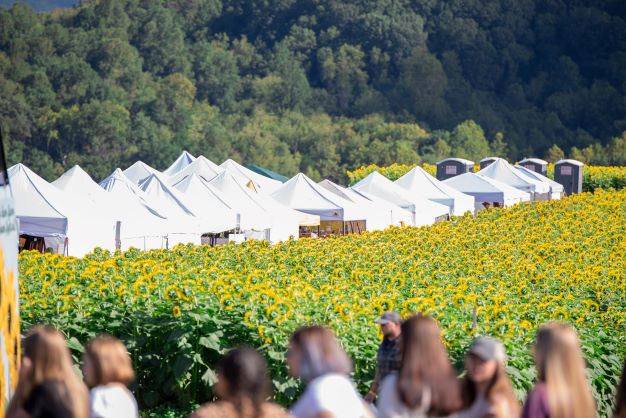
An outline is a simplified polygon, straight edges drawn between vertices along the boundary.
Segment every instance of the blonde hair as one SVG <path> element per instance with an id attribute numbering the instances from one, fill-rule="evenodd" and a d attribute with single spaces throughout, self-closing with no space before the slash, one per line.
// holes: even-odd
<path id="1" fill-rule="evenodd" d="M 94 381 L 87 383 L 94 386 L 105 385 L 112 383 L 120 383 L 126 385 L 130 384 L 135 378 L 131 360 L 126 348 L 120 340 L 110 335 L 102 335 L 91 340 L 87 345 L 84 355 L 89 357 L 92 362 L 94 371 Z"/>
<path id="2" fill-rule="evenodd" d="M 69 401 L 67 406 L 73 413 L 73 418 L 88 418 L 89 413 L 88 406 L 88 392 L 86 387 L 80 379 L 74 369 L 72 359 L 64 338 L 62 334 L 51 326 L 35 326 L 24 339 L 24 356 L 29 358 L 32 363 L 32 370 L 30 378 L 25 387 L 25 399 L 36 386 L 48 380 L 58 381 L 62 387 L 64 397 Z"/>
<path id="3" fill-rule="evenodd" d="M 551 418 L 587 418 L 596 416 L 595 403 L 587 377 L 584 360 L 577 335 L 574 329 L 567 324 L 555 322 L 542 326 L 538 331 L 535 346 L 536 359 L 539 379 L 545 383 L 547 390 L 547 395 Z"/>

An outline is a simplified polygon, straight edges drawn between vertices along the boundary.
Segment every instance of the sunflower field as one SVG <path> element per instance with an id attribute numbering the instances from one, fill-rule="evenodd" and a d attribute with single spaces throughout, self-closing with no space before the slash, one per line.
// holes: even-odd
<path id="1" fill-rule="evenodd" d="M 22 253 L 19 260 L 22 324 L 24 330 L 36 323 L 52 323 L 66 334 L 77 361 L 85 341 L 103 331 L 119 337 L 128 345 L 137 373 L 136 395 L 144 409 L 167 406 L 184 409 L 210 398 L 216 362 L 231 345 L 250 344 L 264 353 L 270 364 L 276 399 L 288 406 L 301 390 L 300 384 L 288 376 L 284 356 L 289 335 L 301 324 L 324 323 L 333 328 L 354 362 L 354 380 L 364 392 L 371 382 L 375 367 L 375 355 L 380 338 L 373 320 L 382 312 L 392 308 L 405 315 L 416 312 L 429 312 L 439 321 L 455 364 L 461 372 L 463 352 L 476 335 L 491 335 L 502 339 L 507 347 L 509 372 L 521 400 L 536 378 L 529 347 L 539 324 L 555 319 L 571 323 L 580 334 L 601 416 L 608 416 L 626 348 L 626 190 L 612 191 L 597 190 L 554 201 L 518 205 L 509 209 L 493 209 L 420 228 L 393 228 L 383 231 L 318 240 L 312 239 L 291 240 L 271 246 L 262 241 L 217 247 L 182 245 L 169 250 L 110 252 L 97 250 L 82 259 L 30 252 Z"/>

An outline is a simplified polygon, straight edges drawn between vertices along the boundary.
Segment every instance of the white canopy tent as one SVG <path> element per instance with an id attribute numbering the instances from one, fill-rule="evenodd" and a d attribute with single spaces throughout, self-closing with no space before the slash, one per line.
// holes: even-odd
<path id="1" fill-rule="evenodd" d="M 17 164 L 8 170 L 12 190 L 15 200 L 16 217 L 19 221 L 19 233 L 44 238 L 48 247 L 52 247 L 55 252 L 76 256 L 82 256 L 98 247 L 111 250 L 115 249 L 115 221 L 111 218 L 104 216 L 93 202 L 88 199 L 82 199 L 77 195 L 62 190 L 49 183 L 22 164 Z"/>
<path id="2" fill-rule="evenodd" d="M 190 209 L 198 216 L 203 219 L 203 231 L 206 233 L 216 233 L 238 229 L 238 214 L 220 196 L 223 194 L 195 174 L 191 174 L 181 180 L 172 187 L 182 193 L 185 198 L 186 205 Z"/>
<path id="3" fill-rule="evenodd" d="M 245 232 L 250 231 L 247 235 L 256 238 L 269 239 L 269 231 L 272 227 L 272 217 L 251 195 L 252 191 L 238 184 L 236 180 L 228 172 L 224 171 L 208 183 L 220 192 L 223 198 L 229 206 L 238 212 L 240 217 L 240 229 Z M 268 236 L 263 237 L 259 232 L 266 233 Z M 254 231 L 258 232 L 250 235 Z"/>
<path id="4" fill-rule="evenodd" d="M 561 199 L 564 194 L 564 186 L 561 184 L 535 171 L 529 169 L 521 165 L 516 165 L 515 168 L 519 170 L 524 174 L 537 180 L 547 184 L 550 188 L 550 200 L 557 200 Z"/>
<path id="5" fill-rule="evenodd" d="M 321 221 L 346 221 L 367 220 L 367 211 L 354 203 L 335 194 L 320 186 L 304 174 L 299 173 L 281 186 L 270 196 L 280 203 L 293 209 L 307 213 L 319 216 Z"/>
<path id="6" fill-rule="evenodd" d="M 261 175 L 247 168 L 231 159 L 228 159 L 221 164 L 220 167 L 227 171 L 241 184 L 247 187 L 250 187 L 250 181 L 257 192 L 267 194 L 271 194 L 283 184 L 281 182 Z"/>
<path id="7" fill-rule="evenodd" d="M 291 237 L 295 238 L 299 238 L 299 225 L 306 225 L 310 226 L 319 225 L 320 221 L 319 217 L 297 211 L 287 207 L 277 202 L 268 196 L 258 193 L 247 187 L 239 183 L 229 172 L 225 171 L 209 183 L 225 194 L 227 198 L 231 198 L 243 205 L 247 205 L 248 208 L 257 208 L 263 211 L 264 215 L 270 219 L 269 241 L 273 243 L 286 240 Z"/>
<path id="8" fill-rule="evenodd" d="M 178 173 L 197 159 L 188 152 L 185 149 L 179 156 L 167 169 L 162 172 L 166 175 L 171 176 Z"/>
<path id="9" fill-rule="evenodd" d="M 404 189 L 379 173 L 374 171 L 351 188 L 371 194 L 403 208 L 411 212 L 413 216 L 412 222 L 414 226 L 422 226 L 432 224 L 438 220 L 445 218 L 450 215 L 450 209 L 446 206 L 418 196 L 412 195 Z"/>
<path id="10" fill-rule="evenodd" d="M 427 199 L 437 203 L 445 205 L 449 207 L 451 214 L 460 216 L 468 212 L 474 213 L 474 197 L 464 194 L 440 181 L 426 172 L 423 168 L 417 166 L 394 182 L 412 195 Z"/>
<path id="11" fill-rule="evenodd" d="M 201 244 L 201 236 L 203 232 L 200 221 L 190 209 L 186 205 L 183 201 L 183 197 L 179 195 L 178 191 L 172 189 L 163 182 L 156 174 L 152 174 L 138 186 L 145 194 L 146 200 L 162 214 L 167 217 L 171 230 L 168 234 L 168 247 L 180 243 L 188 243 Z"/>
<path id="12" fill-rule="evenodd" d="M 70 192 L 91 198 L 96 204 L 101 205 L 107 196 L 106 191 L 100 186 L 79 166 L 75 165 L 63 174 L 53 182 L 51 184 L 64 191 Z"/>
<path id="13" fill-rule="evenodd" d="M 200 156 L 188 165 L 185 168 L 174 174 L 168 179 L 169 184 L 172 185 L 177 183 L 188 175 L 195 174 L 204 180 L 209 182 L 223 172 L 224 172 L 224 169 L 220 167 L 210 160 L 203 156 Z"/>
<path id="14" fill-rule="evenodd" d="M 114 215 L 120 223 L 119 240 L 121 249 L 125 250 L 132 246 L 137 248 L 146 250 L 166 247 L 166 238 L 169 228 L 166 216 L 148 203 L 142 190 L 124 175 L 122 171 L 118 168 L 99 184 L 108 193 L 107 207 Z"/>
<path id="15" fill-rule="evenodd" d="M 509 207 L 521 202 L 531 201 L 530 194 L 519 190 L 506 184 L 490 178 L 473 173 L 465 173 L 460 175 L 444 180 L 445 184 L 458 190 L 475 198 L 475 207 L 477 211 L 484 209 L 484 203 L 491 205 L 497 204 L 504 207 Z"/>
<path id="16" fill-rule="evenodd" d="M 147 164 L 141 161 L 138 161 L 123 171 L 124 175 L 136 184 L 139 184 L 153 174 L 162 174 L 157 170 L 153 168 Z"/>
<path id="17" fill-rule="evenodd" d="M 492 163 L 477 173 L 476 174 L 493 179 L 506 184 L 521 191 L 529 193 L 533 200 L 547 199 L 550 189 L 548 185 L 527 175 L 516 169 L 504 159 L 498 158 Z"/>
<path id="18" fill-rule="evenodd" d="M 411 212 L 377 197 L 358 190 L 347 188 L 334 183 L 327 179 L 317 183 L 329 191 L 366 209 L 366 228 L 368 231 L 381 230 L 393 226 L 412 225 L 412 216 Z"/>

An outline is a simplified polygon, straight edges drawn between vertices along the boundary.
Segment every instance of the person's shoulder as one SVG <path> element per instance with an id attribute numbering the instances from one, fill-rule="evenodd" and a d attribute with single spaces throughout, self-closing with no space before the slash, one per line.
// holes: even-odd
<path id="1" fill-rule="evenodd" d="M 395 387 L 398 377 L 397 372 L 393 372 L 389 374 L 381 381 L 381 390 Z"/>
<path id="2" fill-rule="evenodd" d="M 529 399 L 531 397 L 547 397 L 547 387 L 545 383 L 543 382 L 539 382 L 529 391 L 528 395 Z"/>
<path id="3" fill-rule="evenodd" d="M 311 382 L 312 388 L 316 390 L 340 390 L 353 389 L 354 385 L 348 376 L 342 374 L 332 373 L 320 377 Z"/>
<path id="4" fill-rule="evenodd" d="M 270 402 L 266 402 L 262 407 L 262 418 L 292 418 L 288 411 L 281 406 Z"/>
<path id="5" fill-rule="evenodd" d="M 90 391 L 90 397 L 93 399 L 99 399 L 103 398 L 108 399 L 113 399 L 117 401 L 122 401 L 135 402 L 133 394 L 125 387 L 121 385 L 115 384 L 109 385 L 103 385 L 94 387 Z"/>
<path id="6" fill-rule="evenodd" d="M 396 395 L 397 377 L 397 373 L 393 372 L 386 376 L 381 382 L 379 393 L 379 403 L 385 403 L 394 402 L 397 397 Z"/>
<path id="7" fill-rule="evenodd" d="M 220 418 L 233 417 L 237 415 L 235 409 L 230 403 L 222 401 L 217 401 L 215 402 L 207 403 L 201 406 L 188 417 L 191 418 Z"/>

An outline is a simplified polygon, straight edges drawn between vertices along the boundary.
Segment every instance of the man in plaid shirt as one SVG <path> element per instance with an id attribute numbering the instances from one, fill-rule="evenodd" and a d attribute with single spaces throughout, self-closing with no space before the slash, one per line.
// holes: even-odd
<path id="1" fill-rule="evenodd" d="M 373 402 L 377 395 L 381 381 L 388 375 L 399 370 L 401 362 L 401 329 L 402 317 L 396 312 L 390 311 L 384 313 L 375 322 L 380 325 L 384 337 L 377 354 L 377 367 L 374 381 L 369 391 L 364 399 L 368 402 Z"/>

